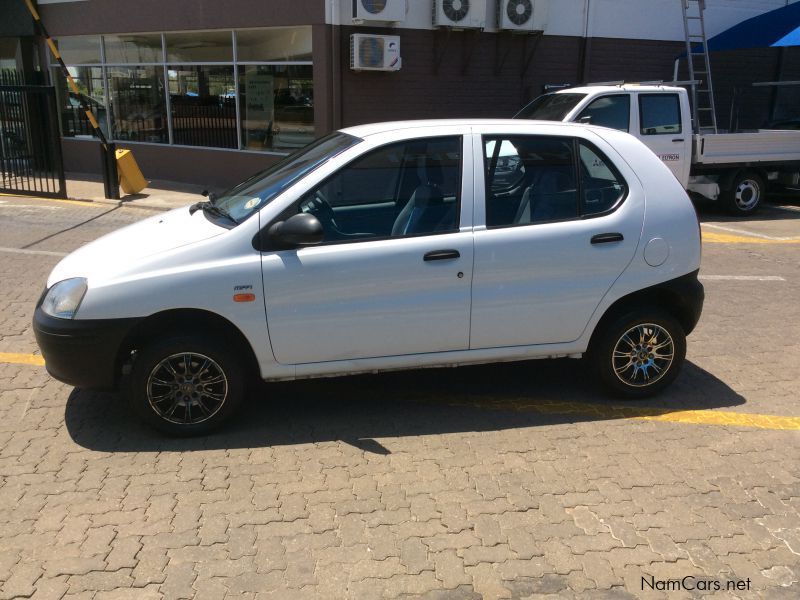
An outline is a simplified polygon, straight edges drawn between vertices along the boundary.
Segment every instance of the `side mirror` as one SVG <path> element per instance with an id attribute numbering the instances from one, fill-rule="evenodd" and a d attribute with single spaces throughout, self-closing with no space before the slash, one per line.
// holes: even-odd
<path id="1" fill-rule="evenodd" d="M 591 124 L 592 117 L 590 116 L 584 116 L 580 118 L 578 122 L 582 124 Z"/>
<path id="2" fill-rule="evenodd" d="M 316 217 L 309 213 L 299 213 L 286 220 L 275 223 L 267 230 L 267 237 L 271 245 L 281 248 L 292 248 L 300 246 L 319 244 L 324 238 L 324 230 L 322 225 Z"/>

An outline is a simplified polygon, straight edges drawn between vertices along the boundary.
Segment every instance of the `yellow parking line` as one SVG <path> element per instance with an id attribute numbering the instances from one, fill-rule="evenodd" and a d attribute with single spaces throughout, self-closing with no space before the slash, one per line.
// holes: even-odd
<path id="1" fill-rule="evenodd" d="M 82 206 L 84 207 L 93 205 L 99 208 L 103 206 L 91 200 L 75 200 L 52 198 L 47 198 L 36 196 L 32 196 L 17 194 L 0 193 L 0 196 L 23 199 L 26 201 L 31 200 L 36 200 L 46 202 L 54 202 Z"/>
<path id="2" fill-rule="evenodd" d="M 702 234 L 702 239 L 703 243 L 725 243 L 748 244 L 800 244 L 800 239 L 776 240 L 754 237 L 737 235 L 709 232 L 704 230 Z"/>
<path id="3" fill-rule="evenodd" d="M 13 364 L 18 364 L 40 366 L 44 366 L 45 362 L 41 355 L 18 353 L 8 353 L 0 352 L 0 363 Z"/>
<path id="4" fill-rule="evenodd" d="M 458 406 L 469 406 L 474 408 L 496 410 L 507 410 L 519 412 L 532 412 L 542 414 L 574 414 L 602 420 L 625 419 L 708 425 L 732 426 L 774 430 L 800 430 L 800 417 L 768 415 L 710 410 L 694 410 L 678 411 L 662 408 L 627 406 L 608 404 L 595 404 L 575 402 L 533 401 L 526 399 L 487 399 L 471 401 L 445 402 L 449 405 Z"/>

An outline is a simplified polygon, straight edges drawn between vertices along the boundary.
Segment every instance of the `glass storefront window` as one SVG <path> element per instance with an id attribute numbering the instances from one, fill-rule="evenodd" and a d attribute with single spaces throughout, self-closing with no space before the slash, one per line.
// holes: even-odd
<path id="1" fill-rule="evenodd" d="M 94 131 L 82 106 L 81 97 L 73 92 L 60 69 L 53 69 L 53 74 L 57 95 L 63 136 L 67 137 L 84 136 L 94 136 Z M 81 94 L 86 99 L 104 134 L 108 136 L 106 115 L 107 107 L 103 82 L 102 67 L 68 67 L 68 71 L 73 78 Z"/>
<path id="2" fill-rule="evenodd" d="M 101 51 L 100 47 L 101 43 L 100 36 L 70 36 L 57 39 L 56 44 L 63 59 L 66 64 L 97 64 L 101 63 Z"/>
<path id="3" fill-rule="evenodd" d="M 242 139 L 242 148 L 253 150 L 289 150 L 303 147 L 314 140 L 312 67 L 308 65 L 271 66 L 240 66 L 239 71 L 239 84 Z"/>
<path id="4" fill-rule="evenodd" d="M 76 95 L 66 88 L 66 82 L 57 67 L 51 71 L 58 87 L 64 136 L 93 135 L 93 131 L 80 104 L 81 93 L 87 97 L 106 136 L 113 140 L 266 151 L 290 152 L 314 141 L 312 30 L 310 26 L 170 33 L 112 34 L 100 36 L 71 36 L 58 39 L 57 43 L 82 92 Z"/>
<path id="5" fill-rule="evenodd" d="M 169 143 L 164 86 L 163 67 L 141 66 L 108 67 L 109 92 L 111 99 L 113 131 L 113 139 L 154 143 Z"/>
<path id="6" fill-rule="evenodd" d="M 232 31 L 216 31 L 211 32 L 174 33 L 166 34 L 167 61 L 171 63 L 181 63 L 190 62 L 194 63 L 211 62 L 233 62 Z"/>
<path id="7" fill-rule="evenodd" d="M 140 34 L 138 35 L 107 35 L 103 36 L 106 63 L 110 64 L 145 63 L 163 63 L 163 54 L 161 34 Z"/>
<path id="8" fill-rule="evenodd" d="M 230 148 L 237 148 L 237 141 L 235 89 L 232 66 L 169 66 L 168 70 L 173 138 L 174 143 L 185 145 Z"/>
<path id="9" fill-rule="evenodd" d="M 242 62 L 269 62 L 312 61 L 312 32 L 311 27 L 305 27 L 285 27 L 255 30 L 240 30 L 236 31 L 237 47 L 237 61 Z"/>

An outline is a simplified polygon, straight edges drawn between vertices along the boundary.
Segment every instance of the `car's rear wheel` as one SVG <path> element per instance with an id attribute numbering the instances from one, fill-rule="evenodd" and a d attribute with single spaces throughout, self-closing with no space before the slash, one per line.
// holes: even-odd
<path id="1" fill-rule="evenodd" d="M 679 373 L 685 358 L 686 340 L 682 326 L 674 317 L 660 310 L 634 310 L 611 319 L 595 337 L 589 350 L 590 364 L 606 389 L 616 396 L 631 399 L 644 398 L 658 393 L 673 382 Z"/>
<path id="2" fill-rule="evenodd" d="M 238 356 L 227 344 L 199 335 L 174 335 L 146 346 L 137 353 L 131 372 L 123 384 L 129 403 L 138 416 L 147 423 L 171 435 L 188 436 L 205 434 L 217 428 L 234 413 L 244 397 L 245 374 Z"/>

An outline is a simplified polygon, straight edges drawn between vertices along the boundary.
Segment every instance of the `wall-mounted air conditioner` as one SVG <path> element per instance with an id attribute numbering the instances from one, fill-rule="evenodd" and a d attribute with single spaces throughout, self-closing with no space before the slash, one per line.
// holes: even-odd
<path id="1" fill-rule="evenodd" d="M 350 68 L 357 71 L 396 71 L 400 69 L 402 63 L 400 55 L 400 36 L 359 34 L 352 34 L 350 38 L 351 42 L 351 55 Z"/>
<path id="2" fill-rule="evenodd" d="M 433 7 L 433 25 L 439 27 L 444 27 L 482 29 L 485 27 L 486 15 L 486 0 L 435 0 Z"/>
<path id="3" fill-rule="evenodd" d="M 406 0 L 353 0 L 353 6 L 352 17 L 353 21 L 357 23 L 374 21 L 383 22 L 397 22 L 404 21 L 406 16 Z"/>
<path id="4" fill-rule="evenodd" d="M 498 9 L 497 20 L 498 29 L 520 32 L 532 32 L 545 30 L 547 22 L 549 4 L 548 0 L 497 0 Z"/>

